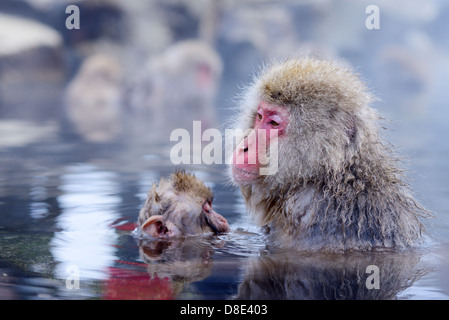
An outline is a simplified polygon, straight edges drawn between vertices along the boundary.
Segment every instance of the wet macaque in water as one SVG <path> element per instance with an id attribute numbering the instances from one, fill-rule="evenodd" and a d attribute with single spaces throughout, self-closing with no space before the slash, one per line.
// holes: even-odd
<path id="1" fill-rule="evenodd" d="M 138 79 L 128 95 L 129 102 L 133 110 L 138 114 L 148 114 L 160 124 L 165 126 L 169 125 L 175 128 L 181 126 L 191 126 L 193 120 L 201 121 L 204 128 L 213 127 L 216 120 L 214 102 L 222 71 L 222 60 L 212 47 L 203 42 L 194 40 L 188 40 L 175 43 L 160 54 L 151 58 L 143 69 L 143 75 Z"/>
<path id="2" fill-rule="evenodd" d="M 106 55 L 101 54 L 97 54 L 89 57 L 83 62 L 78 73 L 67 87 L 65 99 L 68 119 L 71 122 L 78 134 L 88 141 L 95 142 L 108 142 L 114 140 L 122 131 L 121 89 L 122 73 L 121 67 L 116 60 Z"/>
<path id="3" fill-rule="evenodd" d="M 230 168 L 233 181 L 239 186 L 247 207 L 260 225 L 265 226 L 274 247 L 308 250 L 369 250 L 379 248 L 401 248 L 413 246 L 422 240 L 423 225 L 421 218 L 430 214 L 412 197 L 402 172 L 397 165 L 397 158 L 383 142 L 378 133 L 378 114 L 369 105 L 373 99 L 365 86 L 352 71 L 333 62 L 304 58 L 294 58 L 281 63 L 269 65 L 247 90 L 241 104 L 241 110 L 236 121 L 241 130 L 254 129 L 266 133 L 266 145 L 276 144 L 276 148 L 260 148 L 257 139 L 243 136 L 234 151 Z M 267 174 L 261 174 L 261 160 L 272 150 L 277 151 L 278 167 Z M 277 139 L 269 139 L 273 130 L 277 132 Z"/>
<path id="4" fill-rule="evenodd" d="M 211 233 L 219 234 L 229 232 L 229 226 L 225 218 L 212 209 L 213 196 L 212 191 L 193 175 L 186 173 L 183 171 L 178 171 L 171 175 L 168 179 L 162 178 L 159 183 L 153 185 L 143 206 L 139 213 L 138 224 L 143 232 L 152 237 L 160 239 L 165 239 Z"/>

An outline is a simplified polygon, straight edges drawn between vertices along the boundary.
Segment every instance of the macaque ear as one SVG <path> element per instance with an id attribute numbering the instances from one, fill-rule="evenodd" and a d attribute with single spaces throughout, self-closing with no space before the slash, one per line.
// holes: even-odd
<path id="1" fill-rule="evenodd" d="M 165 235 L 168 231 L 167 227 L 165 225 L 162 220 L 162 216 L 160 215 L 155 215 L 150 217 L 145 221 L 141 227 L 143 232 L 147 234 L 152 237 L 161 237 Z"/>

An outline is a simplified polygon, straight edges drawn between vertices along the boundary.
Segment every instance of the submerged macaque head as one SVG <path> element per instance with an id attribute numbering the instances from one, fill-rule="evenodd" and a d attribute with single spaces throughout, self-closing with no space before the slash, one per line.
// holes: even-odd
<path id="1" fill-rule="evenodd" d="M 143 232 L 148 235 L 155 238 L 164 239 L 212 233 L 221 234 L 229 231 L 229 226 L 225 218 L 212 209 L 213 195 L 212 191 L 193 175 L 181 171 L 177 171 L 171 175 L 168 179 L 162 178 L 158 185 L 153 184 L 144 205 L 139 214 L 138 224 Z"/>

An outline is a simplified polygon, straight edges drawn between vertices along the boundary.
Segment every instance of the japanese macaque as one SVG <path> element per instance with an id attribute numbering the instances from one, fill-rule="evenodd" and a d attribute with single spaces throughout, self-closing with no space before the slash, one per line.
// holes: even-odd
<path id="1" fill-rule="evenodd" d="M 341 251 L 352 250 L 373 250 L 377 248 L 403 248 L 413 246 L 422 241 L 423 224 L 420 218 L 429 216 L 429 212 L 412 197 L 402 171 L 397 165 L 397 158 L 383 142 L 378 132 L 379 115 L 369 105 L 374 99 L 365 86 L 352 71 L 333 62 L 306 58 L 295 58 L 268 66 L 247 90 L 242 101 L 238 125 L 241 130 L 253 129 L 260 134 L 243 134 L 234 151 L 230 168 L 232 179 L 240 188 L 247 207 L 260 225 L 265 226 L 274 247 L 289 249 Z M 275 158 L 277 162 L 262 174 L 267 158 Z"/>
<path id="2" fill-rule="evenodd" d="M 193 175 L 181 171 L 177 171 L 171 175 L 168 179 L 162 178 L 157 186 L 154 183 L 143 206 L 139 213 L 138 224 L 143 232 L 151 237 L 159 239 L 167 239 L 185 236 L 190 236 L 210 233 L 221 234 L 229 231 L 229 226 L 225 218 L 221 215 L 215 212 L 212 208 L 213 195 L 212 191 Z"/>
<path id="3" fill-rule="evenodd" d="M 190 127 L 193 120 L 200 120 L 205 128 L 214 126 L 215 118 L 215 98 L 222 71 L 222 60 L 212 47 L 203 42 L 194 40 L 186 40 L 174 44 L 159 55 L 152 57 L 144 68 L 142 76 L 136 80 L 128 95 L 129 104 L 137 115 L 147 114 L 159 124 L 164 127 L 171 126 L 175 128 L 184 125 Z"/>
<path id="4" fill-rule="evenodd" d="M 73 125 L 77 133 L 81 135 L 85 140 L 92 142 L 108 142 L 114 140 L 122 131 L 122 124 L 121 120 L 122 114 L 121 106 L 122 92 L 121 84 L 122 78 L 122 71 L 118 62 L 111 57 L 101 54 L 96 54 L 87 58 L 82 64 L 78 73 L 68 86 L 66 93 L 65 100 L 68 118 Z"/>

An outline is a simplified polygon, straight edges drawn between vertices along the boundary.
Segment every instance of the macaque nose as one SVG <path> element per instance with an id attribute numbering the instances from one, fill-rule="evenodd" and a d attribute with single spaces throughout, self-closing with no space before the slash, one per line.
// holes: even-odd
<path id="1" fill-rule="evenodd" d="M 245 141 L 245 143 L 243 147 L 243 152 L 248 152 L 249 149 L 247 141 Z"/>
<path id="2" fill-rule="evenodd" d="M 244 138 L 241 142 L 237 147 L 235 151 L 234 158 L 234 164 L 257 164 L 257 134 L 252 133 Z"/>

